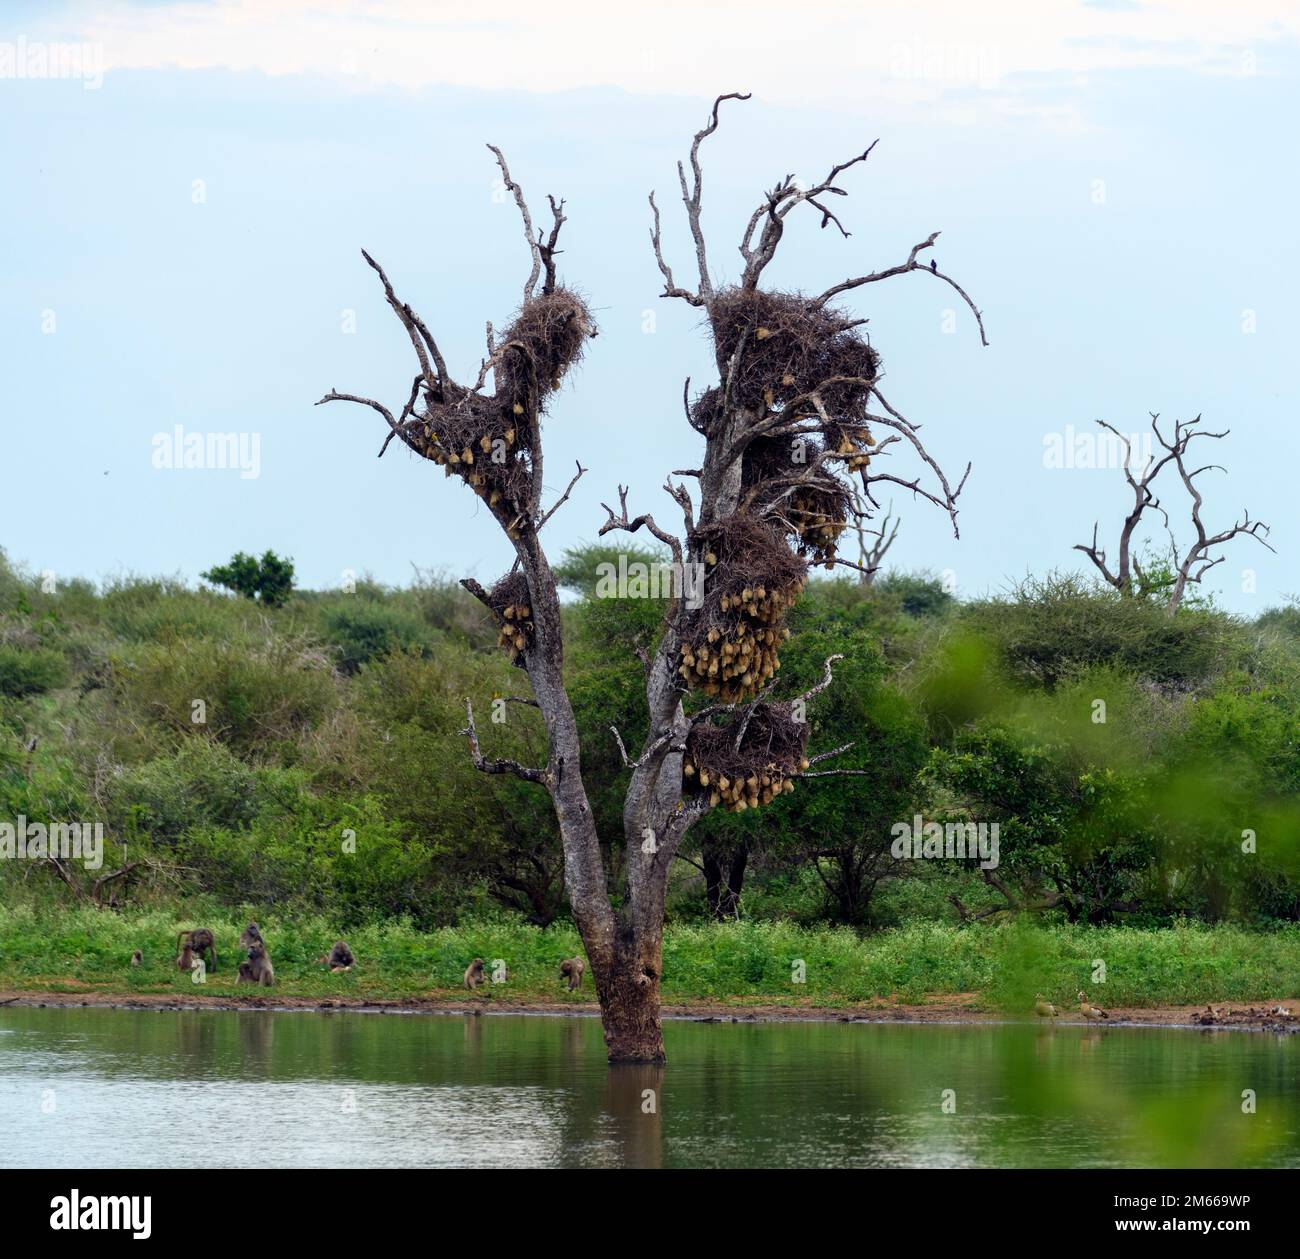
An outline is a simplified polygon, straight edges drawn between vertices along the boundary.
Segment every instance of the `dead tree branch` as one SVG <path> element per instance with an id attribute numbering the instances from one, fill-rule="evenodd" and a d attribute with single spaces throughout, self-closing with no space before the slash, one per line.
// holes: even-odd
<path id="1" fill-rule="evenodd" d="M 491 760 L 486 759 L 482 753 L 476 728 L 471 700 L 466 698 L 467 726 L 457 733 L 468 738 L 472 762 L 479 771 L 488 774 L 511 774 L 523 780 L 549 786 L 549 777 L 546 771 L 524 766 L 515 760 L 502 758 Z"/>

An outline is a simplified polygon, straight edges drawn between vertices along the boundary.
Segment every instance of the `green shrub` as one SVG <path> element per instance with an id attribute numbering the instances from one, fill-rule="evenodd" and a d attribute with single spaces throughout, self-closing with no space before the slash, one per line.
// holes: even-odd
<path id="1" fill-rule="evenodd" d="M 327 610 L 323 617 L 326 639 L 337 649 L 341 668 L 350 673 L 399 649 L 427 655 L 430 634 L 428 626 L 416 615 L 402 608 L 367 598 L 354 597 L 347 602 Z"/>
<path id="2" fill-rule="evenodd" d="M 68 680 L 69 671 L 65 657 L 60 652 L 46 648 L 25 648 L 8 644 L 0 646 L 0 694 L 12 697 L 22 697 L 44 693 L 65 685 Z"/>
<path id="3" fill-rule="evenodd" d="M 292 747 L 337 704 L 333 672 L 328 661 L 308 644 L 268 636 L 260 641 L 233 643 L 199 639 L 144 647 L 131 656 L 115 658 L 112 674 L 113 697 L 139 720 L 169 736 L 171 741 L 197 734 L 217 738 L 242 755 L 280 750 L 293 761 Z"/>
<path id="4" fill-rule="evenodd" d="M 1010 597 L 974 602 L 963 609 L 963 622 L 994 645 L 1016 676 L 1050 688 L 1075 668 L 1112 664 L 1154 681 L 1186 687 L 1199 683 L 1225 668 L 1234 655 L 1246 650 L 1241 628 L 1226 615 L 1206 610 L 1184 609 L 1172 615 L 1160 603 L 1122 595 L 1071 576 L 1054 575 L 1025 581 Z"/>

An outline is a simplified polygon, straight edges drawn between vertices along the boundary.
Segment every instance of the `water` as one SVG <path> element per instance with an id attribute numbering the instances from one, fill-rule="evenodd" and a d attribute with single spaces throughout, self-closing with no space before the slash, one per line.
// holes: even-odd
<path id="1" fill-rule="evenodd" d="M 608 1069 L 596 1020 L 505 1016 L 486 1017 L 8 1007 L 0 1010 L 0 1166 L 480 1166 L 1147 1167 L 1300 1166 L 1300 1037 L 1161 1029 L 853 1024 L 666 1024 L 669 1067 Z M 1255 1113 L 1243 1113 L 1243 1090 L 1253 1090 Z"/>

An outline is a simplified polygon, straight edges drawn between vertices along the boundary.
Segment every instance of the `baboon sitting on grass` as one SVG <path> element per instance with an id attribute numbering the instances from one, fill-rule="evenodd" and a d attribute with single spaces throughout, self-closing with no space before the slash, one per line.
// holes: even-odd
<path id="1" fill-rule="evenodd" d="M 274 984 L 274 973 L 272 963 L 264 944 L 253 944 L 248 951 L 248 960 L 240 963 L 237 984 L 246 982 L 268 987 Z"/>

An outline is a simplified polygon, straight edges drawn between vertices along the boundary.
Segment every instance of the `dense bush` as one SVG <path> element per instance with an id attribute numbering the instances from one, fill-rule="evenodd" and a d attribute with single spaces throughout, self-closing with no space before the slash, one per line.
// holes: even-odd
<path id="1" fill-rule="evenodd" d="M 1300 643 L 1295 608 L 1272 609 L 1251 626 L 1203 606 L 1178 613 L 1057 576 L 992 599 L 959 606 L 932 578 L 890 575 L 867 587 L 857 580 L 813 580 L 795 608 L 775 695 L 785 699 L 812 686 L 834 653 L 836 682 L 808 706 L 812 754 L 851 744 L 825 766 L 854 774 L 799 783 L 795 793 L 747 814 L 713 814 L 692 831 L 673 873 L 669 917 L 684 928 L 715 918 L 742 921 L 708 962 L 702 938 L 678 958 L 700 984 L 764 986 L 774 982 L 782 930 L 845 923 L 844 941 L 881 926 L 940 933 L 910 940 L 949 956 L 944 931 L 964 921 L 1161 925 L 1188 919 L 1261 925 L 1300 919 Z M 357 931 L 402 918 L 425 930 L 462 920 L 562 924 L 567 913 L 559 839 L 546 794 L 509 776 L 484 776 L 471 766 L 462 732 L 471 698 L 486 754 L 544 764 L 546 738 L 523 677 L 496 648 L 492 619 L 453 581 L 421 574 L 404 590 L 361 579 L 353 591 L 294 592 L 277 606 L 191 589 L 172 579 L 44 583 L 0 558 L 0 816 L 105 821 L 111 862 L 149 860 L 113 891 L 118 904 L 163 906 L 196 895 L 212 906 L 331 917 Z M 608 597 L 597 577 L 620 553 L 602 545 L 565 556 L 567 668 L 593 807 L 603 836 L 620 837 L 626 772 L 609 727 L 634 750 L 646 736 L 637 646 L 649 651 L 662 627 L 662 599 Z M 994 872 L 960 861 L 900 862 L 889 853 L 892 824 L 921 812 L 926 819 L 998 822 L 1003 856 Z M 10 902 L 64 903 L 70 891 L 46 865 L 1 863 L 0 890 Z M 891 959 L 889 988 L 921 989 L 938 972 Z M 864 993 L 877 981 L 859 972 L 843 992 Z M 631 550 L 623 564 L 658 562 L 655 552 Z M 840 935 L 818 937 L 829 967 Z M 989 978 L 977 956 L 962 983 Z"/>
<path id="2" fill-rule="evenodd" d="M 19 697 L 42 694 L 65 684 L 68 678 L 67 662 L 60 652 L 43 647 L 25 648 L 12 644 L 0 644 L 0 695 Z"/>
<path id="3" fill-rule="evenodd" d="M 1234 648 L 1241 649 L 1241 636 L 1228 616 L 1207 610 L 1185 609 L 1171 616 L 1160 603 L 1124 596 L 1108 588 L 1092 585 L 1070 576 L 1055 575 L 1039 580 L 1027 580 L 1012 595 L 999 599 L 978 601 L 963 609 L 962 622 L 994 645 L 1014 673 L 1029 681 L 1051 687 L 1076 667 L 1111 664 L 1156 682 L 1188 687 L 1205 680 L 1226 664 Z"/>
<path id="4" fill-rule="evenodd" d="M 418 616 L 399 607 L 365 598 L 356 598 L 350 602 L 326 609 L 322 617 L 327 639 L 338 653 L 340 667 L 350 673 L 397 650 L 427 650 L 430 635 L 428 627 Z"/>

